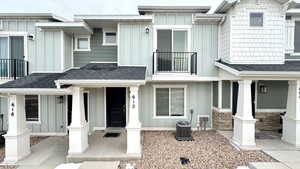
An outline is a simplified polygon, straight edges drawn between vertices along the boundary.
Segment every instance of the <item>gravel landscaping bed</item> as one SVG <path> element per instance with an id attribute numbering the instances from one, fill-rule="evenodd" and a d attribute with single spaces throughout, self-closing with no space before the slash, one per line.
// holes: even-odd
<path id="1" fill-rule="evenodd" d="M 190 142 L 179 142 L 175 140 L 173 132 L 143 132 L 143 156 L 141 160 L 137 161 L 125 161 L 121 163 L 121 169 L 125 168 L 125 164 L 129 162 L 131 164 L 135 163 L 137 169 L 177 169 L 181 168 L 190 169 L 235 169 L 239 166 L 243 166 L 248 165 L 249 162 L 272 162 L 276 161 L 261 151 L 239 151 L 234 148 L 225 137 L 214 131 L 207 131 L 205 132 L 193 132 L 194 141 Z M 190 163 L 182 165 L 180 161 L 180 157 L 184 157 L 189 159 Z"/>
<path id="2" fill-rule="evenodd" d="M 33 136 L 30 138 L 30 146 L 32 146 L 37 144 L 43 140 L 47 138 L 48 137 Z M 0 148 L 0 163 L 2 163 L 4 159 L 5 155 L 5 147 L 1 147 L 3 148 Z M 16 169 L 16 167 L 14 166 L 0 166 L 0 169 Z"/>

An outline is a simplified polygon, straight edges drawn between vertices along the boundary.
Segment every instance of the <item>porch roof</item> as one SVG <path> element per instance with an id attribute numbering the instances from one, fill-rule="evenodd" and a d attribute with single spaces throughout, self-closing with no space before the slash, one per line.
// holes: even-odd
<path id="1" fill-rule="evenodd" d="M 59 80 L 145 80 L 146 67 L 144 66 L 118 66 L 117 63 L 90 63 L 78 69 L 72 69 L 66 72 L 64 76 L 59 77 L 58 81 Z"/>
<path id="2" fill-rule="evenodd" d="M 220 61 L 216 61 L 215 65 L 220 68 L 233 74 L 237 76 L 287 76 L 300 77 L 300 61 L 287 61 L 286 60 L 284 64 L 231 64 L 218 60 Z"/>
<path id="3" fill-rule="evenodd" d="M 62 85 L 85 84 L 96 84 L 103 83 L 108 84 L 117 82 L 121 84 L 123 83 L 134 84 L 144 84 L 145 80 L 146 67 L 142 66 L 118 66 L 117 63 L 91 63 L 79 68 L 75 68 L 62 73 L 34 73 L 22 78 L 12 81 L 0 85 L 0 92 L 5 93 L 14 92 L 18 89 L 22 89 L 22 91 L 28 89 L 35 89 L 44 90 L 53 89 L 58 90 Z"/>

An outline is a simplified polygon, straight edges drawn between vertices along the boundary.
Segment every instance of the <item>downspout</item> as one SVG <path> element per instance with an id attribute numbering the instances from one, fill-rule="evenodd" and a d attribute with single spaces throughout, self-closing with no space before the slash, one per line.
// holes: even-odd
<path id="1" fill-rule="evenodd" d="M 218 55 L 217 60 L 220 60 L 221 58 L 221 53 L 222 47 L 221 49 L 222 42 L 222 38 L 221 37 L 222 29 L 221 31 L 222 28 L 221 27 L 225 21 L 226 20 L 226 16 L 223 16 L 220 21 L 218 25 Z"/>

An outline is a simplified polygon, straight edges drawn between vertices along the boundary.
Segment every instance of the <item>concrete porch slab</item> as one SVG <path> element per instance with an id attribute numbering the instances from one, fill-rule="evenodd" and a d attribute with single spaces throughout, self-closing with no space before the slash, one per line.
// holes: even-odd
<path id="1" fill-rule="evenodd" d="M 100 169 L 98 168 L 105 169 L 118 169 L 120 164 L 120 162 L 118 161 L 86 161 L 88 162 L 83 162 L 79 169 Z"/>
<path id="2" fill-rule="evenodd" d="M 290 169 L 290 168 L 283 164 L 278 162 L 252 162 L 254 163 L 249 163 L 249 168 L 252 169 Z"/>
<path id="3" fill-rule="evenodd" d="M 127 154 L 127 142 L 126 133 L 123 129 L 120 136 L 118 137 L 103 137 L 105 133 L 105 131 L 98 131 L 94 132 L 90 137 L 89 135 L 89 146 L 87 150 L 83 153 L 79 154 L 69 154 L 67 157 L 67 161 L 72 163 L 87 161 L 109 161 L 130 160 L 136 160 L 141 158 L 141 154 L 131 155 Z"/>

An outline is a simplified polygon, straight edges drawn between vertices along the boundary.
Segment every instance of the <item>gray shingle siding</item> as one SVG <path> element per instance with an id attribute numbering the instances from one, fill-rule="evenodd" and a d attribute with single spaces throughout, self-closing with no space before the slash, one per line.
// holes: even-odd
<path id="1" fill-rule="evenodd" d="M 94 29 L 94 34 L 92 34 L 91 39 L 91 51 L 74 51 L 74 66 L 79 67 L 80 67 L 89 63 L 92 61 L 103 62 L 117 62 L 117 46 L 103 46 L 102 44 L 103 38 L 103 34 L 102 29 Z"/>

